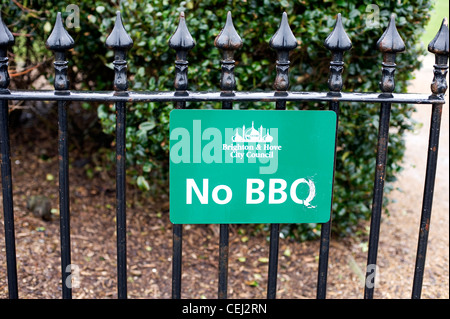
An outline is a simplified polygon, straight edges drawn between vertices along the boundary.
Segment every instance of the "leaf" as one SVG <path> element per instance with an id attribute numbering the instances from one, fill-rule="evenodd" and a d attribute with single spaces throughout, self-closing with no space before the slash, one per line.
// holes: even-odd
<path id="1" fill-rule="evenodd" d="M 46 33 L 50 33 L 51 30 L 52 32 L 52 26 L 50 22 L 48 21 L 45 23 L 43 28 Z"/>
<path id="2" fill-rule="evenodd" d="M 147 162 L 147 164 L 146 162 L 143 166 L 143 171 L 147 173 L 149 173 L 150 172 L 152 168 L 152 164 Z"/>
<path id="3" fill-rule="evenodd" d="M 153 129 L 156 125 L 154 121 L 147 121 L 145 122 L 144 122 L 139 125 L 139 129 L 143 131 L 149 131 Z"/>
<path id="4" fill-rule="evenodd" d="M 346 158 L 350 155 L 350 151 L 346 151 L 342 156 L 341 160 L 344 161 L 345 161 Z"/>
<path id="5" fill-rule="evenodd" d="M 98 6 L 97 8 L 96 6 L 96 11 L 101 14 L 105 11 L 106 8 L 103 6 Z"/>
<path id="6" fill-rule="evenodd" d="M 150 190 L 150 187 L 148 182 L 145 178 L 144 176 L 139 176 L 137 179 L 137 186 L 142 190 Z"/>
<path id="7" fill-rule="evenodd" d="M 241 239 L 242 242 L 244 243 L 248 241 L 249 240 L 248 236 L 243 236 Z"/>
<path id="8" fill-rule="evenodd" d="M 258 261 L 264 263 L 268 263 L 269 262 L 269 258 L 265 257 L 262 257 L 258 258 Z"/>
<path id="9" fill-rule="evenodd" d="M 259 283 L 255 280 L 251 280 L 253 281 L 245 281 L 245 284 L 249 286 L 256 287 L 260 286 L 259 285 Z"/>

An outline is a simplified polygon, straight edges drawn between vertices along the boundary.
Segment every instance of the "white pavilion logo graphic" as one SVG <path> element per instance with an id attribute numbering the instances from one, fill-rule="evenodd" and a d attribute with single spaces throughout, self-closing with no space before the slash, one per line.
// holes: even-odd
<path id="1" fill-rule="evenodd" d="M 242 130 L 242 137 L 239 133 L 237 128 L 234 136 L 232 136 L 232 141 L 235 142 L 252 142 L 269 143 L 273 141 L 273 137 L 269 134 L 269 130 L 267 128 L 267 132 L 265 135 L 263 132 L 263 126 L 261 125 L 258 131 L 254 127 L 254 122 L 252 122 L 252 127 L 247 129 L 246 130 L 245 125 L 243 125 Z"/>

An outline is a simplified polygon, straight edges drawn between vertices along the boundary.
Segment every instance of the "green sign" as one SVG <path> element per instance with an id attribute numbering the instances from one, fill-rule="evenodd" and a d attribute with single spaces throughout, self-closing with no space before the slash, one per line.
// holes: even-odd
<path id="1" fill-rule="evenodd" d="M 332 111 L 236 110 L 177 110 L 170 112 L 170 221 L 176 224 L 224 224 L 247 223 L 324 223 L 330 219 L 336 124 L 336 114 Z"/>

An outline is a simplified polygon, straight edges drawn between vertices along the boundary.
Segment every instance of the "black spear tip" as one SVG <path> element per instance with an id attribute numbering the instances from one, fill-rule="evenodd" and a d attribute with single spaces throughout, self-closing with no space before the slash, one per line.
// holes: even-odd
<path id="1" fill-rule="evenodd" d="M 14 37 L 2 19 L 1 15 L 1 11 L 0 14 L 0 47 L 5 47 L 13 45 L 15 40 Z"/>
<path id="2" fill-rule="evenodd" d="M 428 51 L 437 54 L 449 54 L 449 35 L 448 22 L 447 18 L 444 18 L 442 22 L 441 26 L 438 32 L 434 38 L 430 43 L 428 46 Z"/>
<path id="3" fill-rule="evenodd" d="M 335 26 L 332 32 L 328 36 L 324 42 L 324 46 L 328 49 L 332 51 L 346 51 L 352 49 L 352 43 L 344 29 L 342 22 L 341 14 L 339 13 L 337 17 Z"/>
<path id="4" fill-rule="evenodd" d="M 171 37 L 169 40 L 169 47 L 176 50 L 189 50 L 191 49 L 195 46 L 195 42 L 192 37 L 188 29 L 186 24 L 184 12 L 181 12 L 178 26 L 175 32 Z"/>
<path id="5" fill-rule="evenodd" d="M 231 12 L 228 10 L 226 22 L 224 27 L 216 38 L 214 42 L 215 46 L 220 49 L 225 50 L 236 50 L 240 48 L 244 44 L 242 40 L 235 29 L 232 19 Z"/>
<path id="6" fill-rule="evenodd" d="M 55 24 L 53 29 L 50 35 L 45 44 L 47 48 L 53 51 L 62 51 L 67 50 L 73 48 L 74 44 L 74 40 L 64 28 L 62 19 L 61 12 L 58 12 L 57 15 Z"/>
<path id="7" fill-rule="evenodd" d="M 111 49 L 118 50 L 125 50 L 131 48 L 133 44 L 133 42 L 131 38 L 126 31 L 123 25 L 121 16 L 120 11 L 116 11 L 116 19 L 114 27 L 111 33 L 106 40 L 106 46 Z"/>
<path id="8" fill-rule="evenodd" d="M 291 30 L 289 25 L 287 15 L 285 11 L 283 13 L 280 25 L 278 29 L 271 39 L 269 43 L 270 47 L 276 50 L 291 50 L 297 48 L 297 40 Z"/>
<path id="9" fill-rule="evenodd" d="M 387 28 L 377 43 L 377 46 L 381 52 L 386 53 L 394 53 L 401 52 L 405 50 L 405 45 L 397 30 L 395 23 L 395 16 L 396 15 L 392 14 Z"/>

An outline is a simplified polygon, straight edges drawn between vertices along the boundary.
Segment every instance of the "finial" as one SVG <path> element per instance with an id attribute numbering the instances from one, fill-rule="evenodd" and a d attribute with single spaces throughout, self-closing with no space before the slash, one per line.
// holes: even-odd
<path id="1" fill-rule="evenodd" d="M 332 32 L 326 39 L 324 42 L 324 46 L 328 49 L 332 51 L 332 59 L 330 63 L 330 75 L 328 81 L 328 86 L 331 92 L 335 94 L 340 94 L 343 84 L 342 75 L 344 63 L 343 60 L 343 52 L 351 49 L 352 44 L 343 27 L 342 22 L 341 14 L 339 13 L 337 17 L 335 26 Z"/>
<path id="2" fill-rule="evenodd" d="M 272 37 L 269 43 L 270 47 L 277 51 L 276 71 L 277 73 L 274 85 L 275 90 L 280 91 L 287 91 L 289 84 L 289 80 L 288 73 L 290 61 L 289 60 L 289 51 L 297 47 L 297 41 L 289 26 L 286 12 L 283 12 L 282 17 L 279 28 L 276 32 Z M 281 105 L 286 103 L 284 102 L 278 104 L 277 108 L 285 108 Z"/>
<path id="3" fill-rule="evenodd" d="M 113 62 L 115 75 L 113 84 L 115 92 L 125 91 L 128 89 L 127 72 L 126 51 L 133 46 L 133 42 L 131 38 L 126 31 L 123 25 L 121 16 L 120 11 L 116 11 L 116 19 L 114 27 L 111 33 L 106 40 L 106 46 L 109 48 L 114 50 L 115 57 Z"/>
<path id="4" fill-rule="evenodd" d="M 352 44 L 347 34 L 344 29 L 342 22 L 341 14 L 339 13 L 337 16 L 336 23 L 332 32 L 328 36 L 324 42 L 324 46 L 331 51 L 346 51 L 352 49 Z"/>
<path id="5" fill-rule="evenodd" d="M 232 12 L 228 11 L 225 25 L 224 27 L 216 38 L 214 42 L 215 46 L 223 51 L 222 59 L 221 63 L 222 71 L 221 75 L 220 86 L 222 91 L 233 91 L 236 86 L 236 82 L 234 72 L 235 65 L 234 56 L 234 52 L 238 49 L 244 44 L 242 40 L 236 31 L 233 24 L 231 13 Z M 222 103 L 222 108 L 231 108 L 231 103 Z"/>
<path id="6" fill-rule="evenodd" d="M 428 51 L 429 51 L 435 54 L 434 76 L 433 81 L 431 85 L 431 89 L 434 96 L 445 94 L 448 86 L 446 81 L 446 77 L 448 70 L 449 46 L 449 38 L 448 21 L 445 17 L 437 34 L 428 46 Z"/>
<path id="7" fill-rule="evenodd" d="M 126 50 L 132 47 L 133 43 L 131 38 L 126 31 L 123 25 L 121 16 L 120 11 L 116 11 L 116 19 L 114 27 L 111 33 L 106 40 L 106 46 L 111 49 L 116 50 Z"/>
<path id="8" fill-rule="evenodd" d="M 286 12 L 283 12 L 281 22 L 278 29 L 271 39 L 269 43 L 270 47 L 276 50 L 284 50 L 288 51 L 297 48 L 297 40 L 292 32 L 288 23 L 287 14 Z"/>
<path id="9" fill-rule="evenodd" d="M 428 47 L 428 51 L 433 53 L 436 54 L 444 54 L 448 55 L 449 53 L 449 35 L 448 22 L 447 18 L 444 18 L 442 22 L 441 26 L 438 32 L 434 38 L 429 44 Z"/>
<path id="10" fill-rule="evenodd" d="M 3 21 L 1 15 L 0 11 L 0 93 L 8 93 L 8 87 L 10 83 L 10 79 L 8 71 L 8 64 L 7 49 L 14 44 L 14 38 L 12 34 L 9 30 L 6 25 Z"/>
<path id="11" fill-rule="evenodd" d="M 0 13 L 0 47 L 6 47 L 11 46 L 13 45 L 15 40 L 14 37 L 2 19 L 1 12 Z"/>
<path id="12" fill-rule="evenodd" d="M 180 13 L 179 23 L 175 32 L 169 39 L 169 47 L 176 50 L 176 57 L 177 61 L 186 60 L 187 52 L 195 46 L 195 42 L 192 37 L 186 25 L 185 16 L 184 12 Z"/>
<path id="13" fill-rule="evenodd" d="M 174 34 L 170 37 L 169 42 L 169 47 L 175 50 L 183 50 L 187 51 L 191 49 L 195 46 L 195 42 L 192 37 L 186 25 L 185 16 L 184 12 L 181 12 L 180 14 L 178 26 Z"/>
<path id="14" fill-rule="evenodd" d="M 65 29 L 63 25 L 62 17 L 61 16 L 61 12 L 58 12 L 57 15 L 55 24 L 53 30 L 50 35 L 45 44 L 48 49 L 54 51 L 65 51 L 73 48 L 74 44 L 74 40 Z"/>
<path id="15" fill-rule="evenodd" d="M 377 42 L 377 45 L 380 51 L 384 53 L 394 53 L 401 52 L 405 50 L 405 45 L 397 30 L 395 23 L 395 14 L 391 14 L 389 23 L 387 28 L 381 37 Z"/>
<path id="16" fill-rule="evenodd" d="M 68 67 L 68 63 L 66 60 L 66 56 L 65 51 L 70 49 L 74 47 L 74 40 L 64 28 L 62 19 L 61 12 L 58 12 L 53 30 L 45 44 L 47 48 L 55 52 L 55 60 L 54 64 L 55 72 L 54 86 L 56 91 L 59 91 L 58 94 L 67 94 L 69 87 L 69 81 L 67 75 Z"/>
<path id="17" fill-rule="evenodd" d="M 175 73 L 175 77 L 174 86 L 177 91 L 186 91 L 188 87 L 188 80 L 187 73 L 188 69 L 187 52 L 195 46 L 195 42 L 192 37 L 186 25 L 185 16 L 184 12 L 181 11 L 178 26 L 175 32 L 169 40 L 169 47 L 176 50 Z M 186 103 L 182 101 L 176 103 L 176 108 L 184 108 Z"/>
<path id="18" fill-rule="evenodd" d="M 392 94 L 390 93 L 394 92 L 395 86 L 394 74 L 396 69 L 395 58 L 396 60 L 396 54 L 405 50 L 405 45 L 398 32 L 395 23 L 395 16 L 396 15 L 392 14 L 387 28 L 377 43 L 379 50 L 383 53 L 382 72 L 382 78 L 380 83 L 380 88 L 383 93 Z"/>
<path id="19" fill-rule="evenodd" d="M 232 19 L 231 12 L 228 10 L 226 22 L 224 27 L 216 38 L 214 43 L 217 48 L 227 51 L 234 51 L 240 48 L 243 44 L 242 40 L 236 31 Z"/>

